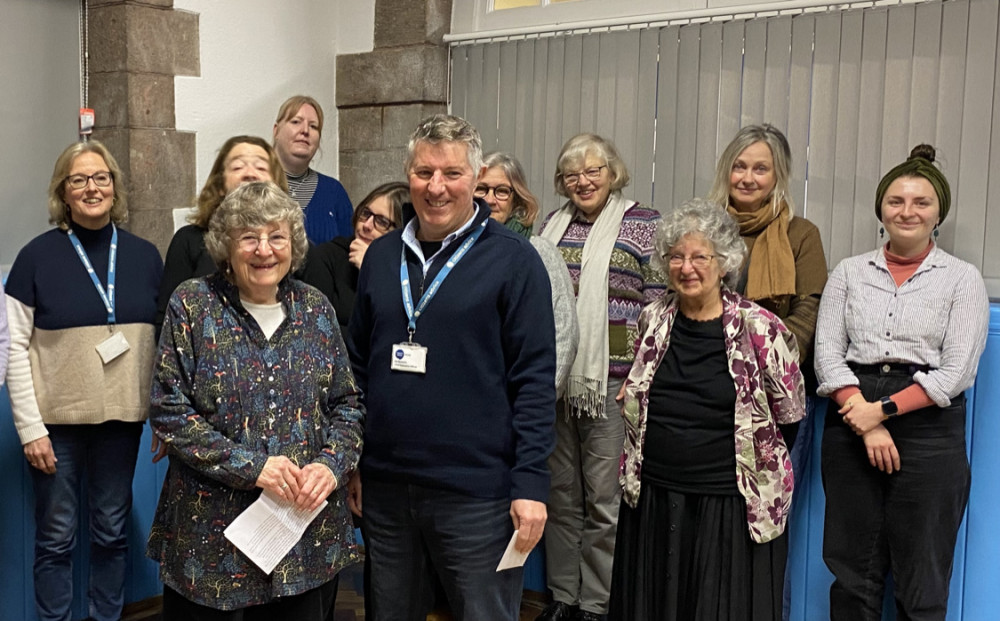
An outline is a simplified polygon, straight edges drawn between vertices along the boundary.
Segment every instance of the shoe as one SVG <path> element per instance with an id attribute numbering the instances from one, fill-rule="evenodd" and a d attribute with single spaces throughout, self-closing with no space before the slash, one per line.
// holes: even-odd
<path id="1" fill-rule="evenodd" d="M 555 601 L 549 605 L 537 616 L 535 621 L 573 621 L 578 618 L 579 611 L 576 606 L 571 606 L 563 602 Z"/>
<path id="2" fill-rule="evenodd" d="M 575 621 L 605 621 L 606 617 L 605 615 L 601 615 L 592 612 L 580 610 L 574 620 Z"/>

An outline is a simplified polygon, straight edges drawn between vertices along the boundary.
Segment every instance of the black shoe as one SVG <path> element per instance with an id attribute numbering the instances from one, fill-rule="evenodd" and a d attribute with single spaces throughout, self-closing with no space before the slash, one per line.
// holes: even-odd
<path id="1" fill-rule="evenodd" d="M 574 620 L 575 621 L 605 621 L 606 617 L 592 612 L 580 610 Z"/>
<path id="2" fill-rule="evenodd" d="M 549 605 L 536 617 L 536 621 L 574 621 L 579 613 L 578 608 L 559 601 L 555 601 Z"/>

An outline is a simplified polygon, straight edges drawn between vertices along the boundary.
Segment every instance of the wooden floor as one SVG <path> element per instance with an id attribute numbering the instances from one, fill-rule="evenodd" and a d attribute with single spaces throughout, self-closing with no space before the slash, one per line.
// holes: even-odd
<path id="1" fill-rule="evenodd" d="M 340 574 L 340 582 L 334 617 L 333 621 L 361 621 L 365 620 L 363 590 L 362 565 L 358 564 L 342 570 Z M 155 597 L 126 607 L 121 621 L 160 621 L 161 598 Z M 541 593 L 526 591 L 523 598 L 520 617 L 521 621 L 533 621 L 546 604 Z M 427 616 L 427 621 L 451 621 L 452 617 L 445 611 L 436 611 Z"/>

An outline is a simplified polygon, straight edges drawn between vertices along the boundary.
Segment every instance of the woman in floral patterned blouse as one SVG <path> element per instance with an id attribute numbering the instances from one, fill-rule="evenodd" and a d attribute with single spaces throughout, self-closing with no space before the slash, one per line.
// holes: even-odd
<path id="1" fill-rule="evenodd" d="M 166 444 L 170 462 L 149 540 L 147 554 L 159 563 L 164 589 L 163 619 L 241 619 L 245 609 L 254 609 L 254 618 L 323 620 L 334 604 L 337 571 L 355 560 L 353 530 L 342 483 L 355 468 L 360 452 L 363 410 L 332 306 L 320 292 L 288 276 L 303 260 L 307 244 L 300 207 L 272 182 L 253 182 L 231 191 L 211 219 L 205 245 L 220 269 L 215 274 L 184 283 L 173 293 L 168 306 L 153 383 L 151 422 L 158 437 Z M 223 530 L 263 492 L 308 512 L 328 501 L 301 539 L 268 575 L 225 539 Z"/>
<path id="2" fill-rule="evenodd" d="M 789 453 L 779 427 L 800 420 L 804 414 L 804 389 L 794 337 L 777 316 L 730 290 L 746 253 L 737 223 L 719 205 L 696 198 L 665 217 L 655 237 L 656 254 L 668 270 L 672 292 L 644 309 L 639 319 L 640 339 L 636 360 L 621 392 L 626 436 L 620 479 L 624 494 L 619 519 L 609 618 L 614 620 L 715 621 L 778 621 L 782 613 L 782 593 L 787 546 L 784 535 L 793 482 Z"/>

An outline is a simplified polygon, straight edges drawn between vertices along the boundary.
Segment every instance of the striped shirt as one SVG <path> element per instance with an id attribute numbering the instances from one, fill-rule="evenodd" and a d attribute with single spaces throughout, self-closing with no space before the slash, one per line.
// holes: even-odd
<path id="1" fill-rule="evenodd" d="M 859 385 L 859 381 L 847 364 L 905 363 L 929 366 L 931 371 L 914 373 L 914 379 L 938 406 L 947 407 L 952 398 L 971 386 L 975 378 L 978 362 L 985 345 L 989 318 L 989 301 L 982 277 L 973 265 L 956 258 L 935 246 L 914 274 L 897 287 L 881 249 L 841 261 L 831 274 L 821 299 L 815 340 L 815 368 L 820 384 L 817 393 L 826 396 L 843 387 Z"/>
<path id="2" fill-rule="evenodd" d="M 610 262 L 608 299 L 609 307 L 609 377 L 626 378 L 633 363 L 639 334 L 637 323 L 640 312 L 646 305 L 662 296 L 666 291 L 666 277 L 650 263 L 654 252 L 653 239 L 661 217 L 658 212 L 635 203 L 624 214 Z M 568 227 L 558 245 L 568 268 L 575 291 L 578 295 L 583 247 L 594 224 L 579 215 Z M 581 333 L 581 340 L 590 336 Z M 547 225 L 550 214 L 542 228 Z"/>
<path id="3" fill-rule="evenodd" d="M 289 195 L 305 210 L 313 196 L 318 185 L 319 176 L 317 172 L 309 168 L 305 174 L 296 177 L 286 172 L 286 177 L 289 189 Z"/>

